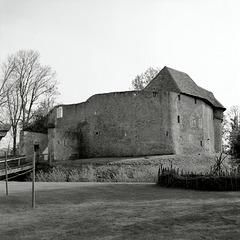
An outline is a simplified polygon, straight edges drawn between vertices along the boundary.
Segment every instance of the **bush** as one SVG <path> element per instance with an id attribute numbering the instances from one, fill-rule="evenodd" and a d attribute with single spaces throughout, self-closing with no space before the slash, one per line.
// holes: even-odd
<path id="1" fill-rule="evenodd" d="M 49 172 L 45 172 L 42 170 L 36 172 L 36 176 L 35 180 L 38 182 L 66 182 L 67 180 L 67 176 L 66 172 L 62 169 L 58 167 L 54 168 Z M 32 175 L 31 174 L 30 179 L 32 179 Z"/>
<path id="2" fill-rule="evenodd" d="M 81 170 L 79 169 L 74 168 L 69 170 L 68 175 L 68 181 L 71 182 L 95 182 L 96 180 L 96 174 L 95 170 L 92 165 L 85 165 L 87 166 L 83 166 Z"/>
<path id="3" fill-rule="evenodd" d="M 158 167 L 149 165 L 134 165 L 136 166 L 128 165 L 108 165 L 98 166 L 88 165 L 84 165 L 80 168 L 73 168 L 55 167 L 50 170 L 51 171 L 45 172 L 41 170 L 36 173 L 36 181 L 43 182 L 103 182 L 157 182 L 157 175 Z M 31 178 L 27 180 L 31 180 Z"/>

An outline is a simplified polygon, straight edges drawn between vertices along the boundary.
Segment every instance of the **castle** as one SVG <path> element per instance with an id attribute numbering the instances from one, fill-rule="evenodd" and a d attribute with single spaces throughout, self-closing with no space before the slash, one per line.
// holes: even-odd
<path id="1" fill-rule="evenodd" d="M 22 154 L 28 155 L 32 154 L 32 145 L 35 141 L 39 145 L 40 153 L 47 153 L 51 160 L 61 160 L 96 157 L 115 157 L 172 154 L 210 153 L 221 152 L 221 135 L 222 137 L 221 125 L 223 114 L 225 109 L 216 99 L 212 93 L 200 87 L 185 73 L 166 67 L 164 67 L 154 79 L 142 91 L 135 91 L 117 92 L 93 95 L 87 101 L 78 104 L 64 105 L 56 106 L 48 115 L 49 128 L 47 133 L 40 133 L 22 132 L 20 140 L 20 149 Z"/>

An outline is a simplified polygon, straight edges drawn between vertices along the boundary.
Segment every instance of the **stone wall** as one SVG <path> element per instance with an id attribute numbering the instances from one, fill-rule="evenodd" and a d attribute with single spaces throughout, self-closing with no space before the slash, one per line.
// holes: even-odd
<path id="1" fill-rule="evenodd" d="M 203 100 L 182 94 L 172 93 L 171 94 L 172 108 L 171 112 L 172 118 L 172 125 L 174 136 L 174 141 L 175 149 L 177 154 L 187 154 L 199 152 L 215 152 L 215 137 L 213 119 L 213 108 L 206 104 Z"/>
<path id="2" fill-rule="evenodd" d="M 43 153 L 48 147 L 48 134 L 39 133 L 33 132 L 21 131 L 20 136 L 20 142 L 19 149 L 20 155 L 26 155 L 27 159 L 27 161 L 32 161 L 32 159 L 34 155 L 34 144 L 40 145 L 39 146 L 38 154 L 43 154 Z"/>
<path id="3" fill-rule="evenodd" d="M 53 128 L 48 130 L 48 138 L 49 156 L 51 161 L 60 160 L 77 159 L 80 157 L 79 154 L 79 136 L 78 132 L 64 129 L 59 129 Z"/>
<path id="4" fill-rule="evenodd" d="M 53 152 L 54 160 L 70 159 L 72 154 L 77 156 L 76 148 L 78 151 L 78 157 L 99 157 L 122 156 L 133 156 L 163 154 L 174 154 L 172 141 L 171 126 L 169 111 L 169 92 L 146 92 L 133 91 L 126 92 L 103 94 L 94 95 L 85 103 L 73 105 L 63 105 L 58 107 L 62 107 L 62 116 L 57 118 L 57 110 L 53 111 L 50 120 L 55 123 L 55 128 L 49 130 L 49 152 Z M 72 145 L 65 145 L 66 141 Z"/>
<path id="5" fill-rule="evenodd" d="M 132 92 L 125 92 L 96 95 L 89 99 L 86 104 L 86 122 L 81 129 L 83 139 L 82 142 L 85 142 L 85 152 L 87 157 L 118 156 L 133 156 L 163 154 L 173 154 L 173 148 L 171 134 L 171 128 L 169 118 L 169 92 L 140 92 L 134 91 Z"/>
<path id="6" fill-rule="evenodd" d="M 222 150 L 222 125 L 223 115 L 223 111 L 218 109 L 219 110 L 215 109 L 214 112 L 214 121 L 213 119 L 214 125 L 215 142 L 215 148 L 216 152 L 221 152 Z"/>
<path id="7" fill-rule="evenodd" d="M 85 121 L 85 107 L 86 103 L 85 102 L 83 103 L 67 105 L 60 105 L 54 108 L 49 114 L 49 126 L 52 126 L 56 128 L 67 129 L 76 129 L 76 126 L 81 122 Z"/>
<path id="8" fill-rule="evenodd" d="M 221 145 L 221 118 L 222 111 L 215 112 L 212 107 L 203 100 L 186 95 L 167 91 L 158 92 L 146 91 L 137 91 L 119 92 L 104 94 L 98 94 L 91 97 L 85 103 L 58 106 L 49 114 L 49 121 L 51 128 L 48 135 L 49 149 L 52 160 L 62 160 L 91 157 L 136 156 L 166 154 L 186 154 L 200 152 L 218 152 Z"/>

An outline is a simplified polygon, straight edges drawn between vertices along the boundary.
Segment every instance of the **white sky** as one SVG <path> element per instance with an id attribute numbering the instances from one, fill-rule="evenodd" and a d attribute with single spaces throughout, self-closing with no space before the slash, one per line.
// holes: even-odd
<path id="1" fill-rule="evenodd" d="M 60 83 L 59 90 L 61 94 L 58 99 L 59 103 L 71 104 L 86 101 L 92 94 L 119 91 L 127 91 L 131 86 L 131 82 L 137 74 L 144 72 L 148 67 L 162 67 L 167 66 L 185 72 L 200 86 L 212 91 L 217 99 L 226 107 L 240 104 L 240 96 L 239 92 L 240 82 L 240 0 L 120 0 L 0 0 L 0 62 L 4 61 L 8 54 L 12 54 L 21 49 L 35 49 L 41 54 L 41 64 L 49 65 L 57 72 Z"/>

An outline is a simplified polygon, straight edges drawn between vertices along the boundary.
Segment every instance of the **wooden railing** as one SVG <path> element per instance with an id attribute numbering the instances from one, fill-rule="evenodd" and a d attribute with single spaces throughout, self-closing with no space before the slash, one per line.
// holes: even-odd
<path id="1" fill-rule="evenodd" d="M 22 171 L 24 171 L 31 168 L 33 164 L 26 161 L 26 156 L 20 156 L 22 157 L 9 158 L 3 159 L 3 157 L 0 161 L 0 176 L 6 175 L 6 169 L 8 174 L 15 173 Z"/>
<path id="2" fill-rule="evenodd" d="M 21 163 L 24 164 L 22 163 L 26 163 L 26 156 L 21 156 L 23 157 L 9 158 L 8 157 L 7 162 L 9 166 L 12 165 L 12 166 L 16 166 L 20 167 Z M 5 159 L 1 159 L 3 160 L 0 160 L 0 167 L 2 163 L 4 165 L 5 163 Z"/>

